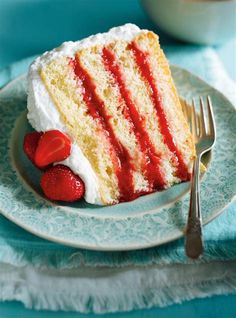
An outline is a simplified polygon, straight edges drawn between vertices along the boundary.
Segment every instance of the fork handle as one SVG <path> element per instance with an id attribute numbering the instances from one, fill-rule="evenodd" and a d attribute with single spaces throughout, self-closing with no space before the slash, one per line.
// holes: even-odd
<path id="1" fill-rule="evenodd" d="M 190 203 L 186 233 L 185 250 L 187 256 L 194 259 L 198 258 L 203 252 L 202 229 L 200 199 L 199 187 L 200 163 L 200 156 L 197 156 L 194 162 L 192 176 L 191 190 Z"/>

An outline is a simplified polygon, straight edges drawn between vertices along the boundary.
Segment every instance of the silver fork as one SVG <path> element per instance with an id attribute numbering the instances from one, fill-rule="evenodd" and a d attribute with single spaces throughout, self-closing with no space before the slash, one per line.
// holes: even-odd
<path id="1" fill-rule="evenodd" d="M 183 103 L 183 109 L 184 113 L 190 124 L 190 128 L 194 139 L 196 150 L 196 157 L 193 166 L 191 185 L 190 205 L 189 210 L 186 232 L 185 251 L 187 256 L 194 259 L 198 258 L 203 252 L 202 227 L 202 222 L 200 200 L 200 180 L 199 182 L 200 171 L 199 173 L 201 156 L 212 148 L 215 142 L 216 134 L 215 124 L 211 100 L 209 96 L 207 96 L 207 108 L 203 101 L 202 97 L 200 97 L 200 112 L 199 117 L 196 113 L 196 104 L 194 100 L 192 102 L 192 107 L 188 106 L 186 102 Z M 206 108 L 208 114 L 206 117 Z"/>

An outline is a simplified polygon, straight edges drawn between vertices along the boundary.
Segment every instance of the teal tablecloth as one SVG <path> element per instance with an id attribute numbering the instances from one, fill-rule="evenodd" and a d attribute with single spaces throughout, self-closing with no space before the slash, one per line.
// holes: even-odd
<path id="1" fill-rule="evenodd" d="M 148 28 L 152 27 L 145 18 L 136 1 L 122 1 L 118 2 L 106 1 L 99 2 L 93 0 L 93 6 L 88 8 L 88 1 L 52 1 L 50 5 L 48 1 L 7 1 L 2 0 L 0 4 L 0 18 L 2 26 L 0 33 L 0 45 L 6 49 L 0 51 L 0 67 L 5 65 L 13 61 L 31 54 L 35 54 L 57 45 L 64 40 L 73 39 L 78 39 L 92 33 L 99 31 L 105 30 L 111 26 L 121 24 L 125 22 L 134 22 L 143 27 Z M 233 317 L 235 300 L 234 296 L 222 297 L 220 298 L 215 297 L 210 300 L 201 301 L 197 300 L 181 306 L 176 305 L 169 308 L 135 312 L 131 314 L 110 315 L 116 317 L 154 317 L 156 315 L 161 315 L 172 316 L 178 313 L 184 317 L 185 310 L 190 312 L 192 318 L 196 312 L 196 305 L 208 311 L 207 317 L 211 317 L 212 311 L 209 309 L 217 302 L 228 304 L 232 301 L 231 306 L 225 306 L 225 317 Z M 180 55 L 180 44 L 161 34 L 161 42 L 174 44 L 175 48 L 168 49 Z M 25 311 L 15 303 L 9 303 L 0 308 L 6 314 L 7 308 L 18 308 L 22 313 L 31 315 L 33 311 Z M 232 77 L 235 73 L 234 69 L 228 66 L 235 65 L 233 59 L 231 64 L 226 58 L 225 60 Z M 224 60 L 224 54 L 228 55 L 229 48 L 225 54 L 223 47 L 217 48 Z M 195 72 L 200 72 L 195 64 Z M 51 317 L 45 311 L 44 316 Z M 204 317 L 203 313 L 199 312 L 200 317 Z M 11 15 L 11 23 L 9 23 L 9 15 Z M 230 49 L 233 44 L 227 44 Z M 63 313 L 61 313 L 58 317 L 63 317 Z M 64 317 L 70 317 L 67 313 Z M 88 16 L 93 18 L 88 20 Z M 16 71 L 20 71 L 19 66 Z M 99 10 L 102 6 L 103 10 Z M 216 317 L 216 311 L 214 317 Z"/>

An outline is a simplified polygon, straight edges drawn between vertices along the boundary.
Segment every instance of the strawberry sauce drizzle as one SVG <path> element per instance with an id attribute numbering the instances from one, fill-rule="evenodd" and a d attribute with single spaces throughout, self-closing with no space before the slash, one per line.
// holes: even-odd
<path id="1" fill-rule="evenodd" d="M 80 84 L 82 85 L 83 89 L 82 88 L 83 99 L 87 106 L 89 114 L 93 117 L 93 119 L 97 120 L 106 132 L 106 136 L 110 143 L 112 151 L 116 154 L 112 156 L 112 160 L 116 170 L 116 175 L 118 180 L 118 184 L 120 192 L 120 196 L 119 201 L 129 201 L 134 199 L 138 196 L 134 193 L 133 172 L 135 169 L 130 155 L 127 149 L 120 143 L 115 134 L 110 121 L 110 117 L 107 112 L 103 101 L 96 92 L 96 87 L 94 82 L 89 74 L 82 66 L 80 61 L 77 56 L 73 59 L 71 59 L 70 64 L 73 68 L 75 74 Z"/>
<path id="2" fill-rule="evenodd" d="M 103 62 L 107 71 L 108 71 L 112 74 L 113 78 L 117 84 L 121 95 L 124 101 L 126 106 L 125 113 L 126 117 L 129 121 L 134 132 L 141 149 L 144 156 L 143 165 L 143 172 L 148 180 L 149 186 L 149 192 L 151 192 L 158 189 L 159 190 L 163 189 L 165 185 L 165 181 L 162 173 L 160 167 L 160 155 L 156 151 L 154 146 L 150 139 L 148 134 L 145 128 L 145 122 L 143 117 L 139 114 L 133 101 L 130 93 L 123 78 L 123 76 L 121 68 L 117 62 L 115 56 L 112 51 L 105 47 L 104 46 L 102 54 Z"/>
<path id="3" fill-rule="evenodd" d="M 184 162 L 183 157 L 176 145 L 173 137 L 170 131 L 170 128 L 163 108 L 162 101 L 161 97 L 155 84 L 155 82 L 148 59 L 148 53 L 141 50 L 134 41 L 129 44 L 128 48 L 133 52 L 137 66 L 139 67 L 140 72 L 142 76 L 148 84 L 151 90 L 151 98 L 156 110 L 156 112 L 161 133 L 164 139 L 165 144 L 166 144 L 175 157 L 177 166 L 177 176 L 183 181 L 189 180 L 190 176 L 187 167 Z"/>

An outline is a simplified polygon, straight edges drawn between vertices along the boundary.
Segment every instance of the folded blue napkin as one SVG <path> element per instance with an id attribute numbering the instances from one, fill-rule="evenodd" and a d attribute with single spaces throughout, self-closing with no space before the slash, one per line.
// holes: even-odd
<path id="1" fill-rule="evenodd" d="M 157 306 L 162 306 L 196 297 L 203 297 L 215 294 L 232 293 L 236 291 L 236 202 L 234 202 L 216 219 L 204 227 L 205 254 L 200 260 L 194 262 L 186 258 L 184 251 L 183 239 L 161 246 L 144 250 L 125 252 L 100 252 L 71 248 L 43 240 L 25 231 L 0 215 L 0 300 L 21 300 L 26 306 L 40 309 L 65 310 L 77 310 L 83 312 L 110 312 Z M 236 84 L 228 78 L 222 65 L 213 49 L 186 46 L 163 47 L 171 63 L 179 65 L 191 71 L 204 79 L 221 91 L 236 105 Z M 0 87 L 16 77 L 26 71 L 34 56 L 27 59 L 11 65 L 0 72 Z"/>

